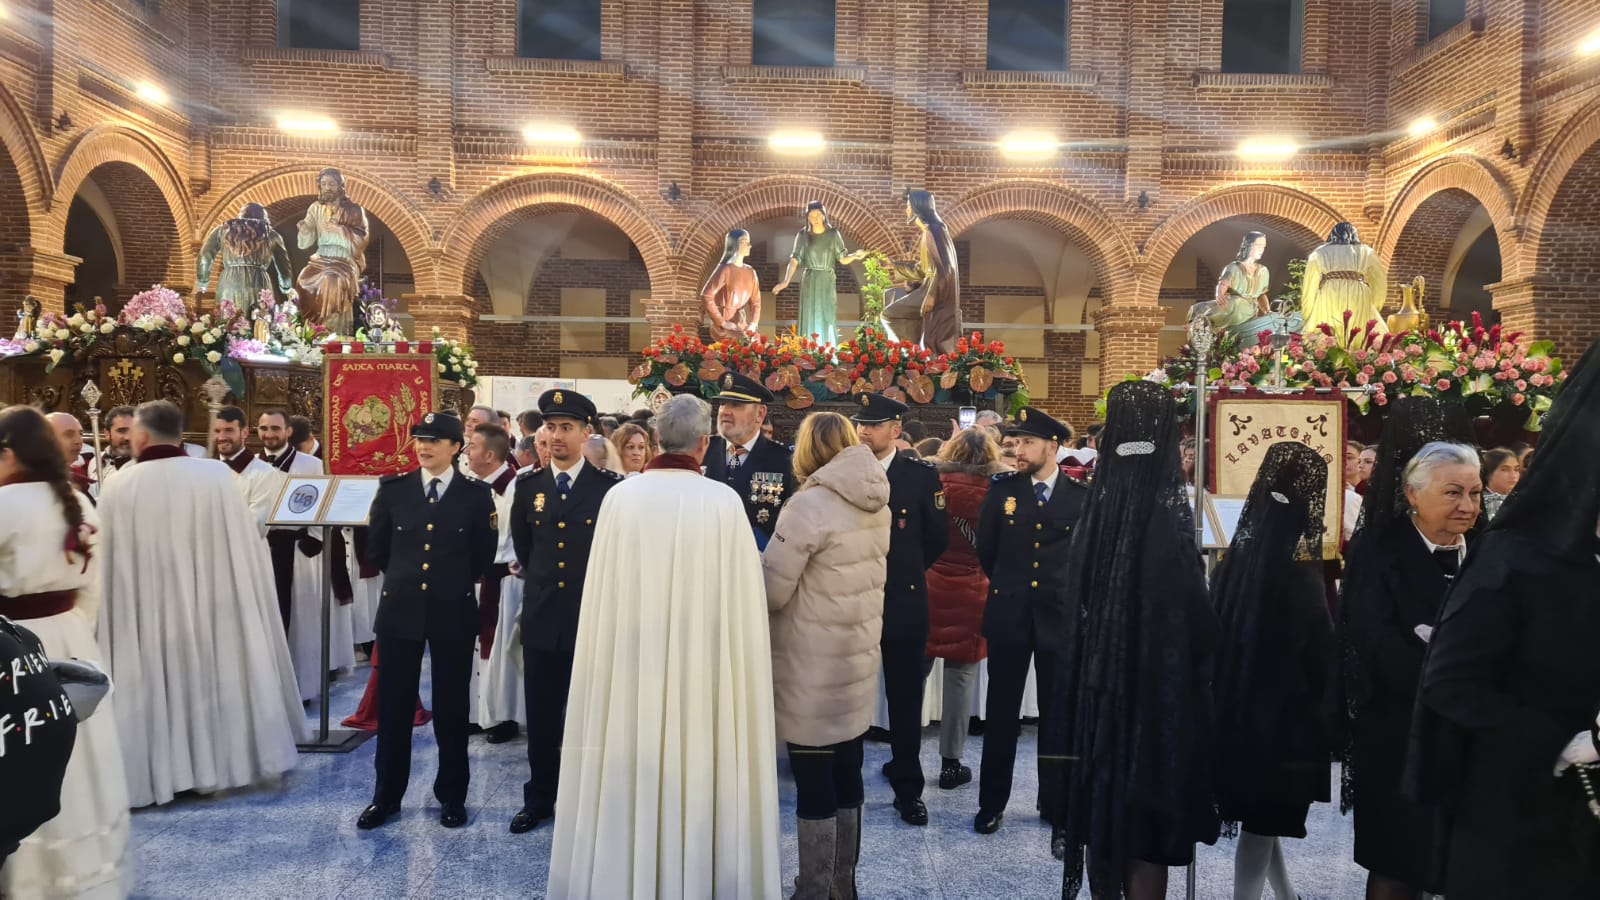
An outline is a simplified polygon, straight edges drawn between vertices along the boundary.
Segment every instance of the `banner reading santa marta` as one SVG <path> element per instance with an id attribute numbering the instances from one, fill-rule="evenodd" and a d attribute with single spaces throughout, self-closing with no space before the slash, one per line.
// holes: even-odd
<path id="1" fill-rule="evenodd" d="M 1338 559 L 1342 535 L 1344 435 L 1346 401 L 1341 395 L 1328 398 L 1218 398 L 1213 402 L 1210 423 L 1211 491 L 1217 495 L 1246 497 L 1269 447 L 1274 443 L 1293 440 L 1313 448 L 1329 465 L 1324 511 L 1323 559 Z"/>
<path id="2" fill-rule="evenodd" d="M 436 407 L 438 394 L 433 354 L 329 354 L 324 355 L 324 415 L 325 455 L 329 474 L 379 476 L 409 471 L 417 465 L 409 429 Z"/>

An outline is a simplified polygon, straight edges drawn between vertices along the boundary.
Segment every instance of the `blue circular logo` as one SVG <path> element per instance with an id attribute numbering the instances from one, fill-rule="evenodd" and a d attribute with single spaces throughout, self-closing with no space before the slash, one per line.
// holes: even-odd
<path id="1" fill-rule="evenodd" d="M 314 484 L 304 484 L 296 487 L 291 493 L 288 504 L 288 509 L 295 514 L 303 514 L 314 507 L 320 495 L 320 489 Z"/>

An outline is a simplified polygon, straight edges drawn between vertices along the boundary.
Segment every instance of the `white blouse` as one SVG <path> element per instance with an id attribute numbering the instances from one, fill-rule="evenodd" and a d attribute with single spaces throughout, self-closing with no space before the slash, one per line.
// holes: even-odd
<path id="1" fill-rule="evenodd" d="M 11 597 L 68 589 L 79 590 L 77 606 L 94 623 L 98 615 L 100 588 L 98 583 L 100 558 L 97 552 L 86 566 L 82 556 L 74 554 L 69 561 L 64 546 L 67 524 L 54 493 L 48 484 L 40 482 L 25 482 L 0 486 L 0 563 L 0 595 Z M 93 530 L 87 541 L 92 548 L 101 544 L 100 519 L 94 506 L 74 490 L 72 495 L 83 511 L 83 519 Z"/>

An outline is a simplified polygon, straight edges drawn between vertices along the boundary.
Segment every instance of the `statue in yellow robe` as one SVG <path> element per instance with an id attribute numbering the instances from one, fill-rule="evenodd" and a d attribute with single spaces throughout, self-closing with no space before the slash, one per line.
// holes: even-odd
<path id="1" fill-rule="evenodd" d="M 1314 249 L 1307 259 L 1301 289 L 1301 309 L 1304 320 L 1303 332 L 1310 333 L 1325 323 L 1331 326 L 1340 345 L 1349 346 L 1352 334 L 1364 333 L 1369 322 L 1375 322 L 1376 333 L 1388 333 L 1382 314 L 1387 285 L 1386 274 L 1376 251 L 1371 247 L 1361 243 L 1352 224 L 1345 222 L 1335 226 L 1326 243 Z M 1350 313 L 1347 326 L 1344 314 Z"/>

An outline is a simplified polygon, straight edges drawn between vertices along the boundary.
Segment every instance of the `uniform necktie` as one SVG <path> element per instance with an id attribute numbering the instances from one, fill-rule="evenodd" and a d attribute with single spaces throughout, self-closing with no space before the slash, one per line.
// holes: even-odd
<path id="1" fill-rule="evenodd" d="M 1433 551 L 1434 560 L 1447 577 L 1454 577 L 1458 572 L 1460 561 L 1460 555 L 1458 549 L 1453 547 L 1437 549 Z"/>
<path id="2" fill-rule="evenodd" d="M 1033 486 L 1035 495 L 1038 501 L 1041 505 L 1046 502 L 1048 498 L 1047 493 L 1047 484 L 1040 482 L 1036 482 Z"/>
<path id="3" fill-rule="evenodd" d="M 556 479 L 558 490 L 564 495 L 569 491 L 571 483 L 571 476 L 567 473 L 563 472 L 557 474 Z"/>
<path id="4" fill-rule="evenodd" d="M 741 446 L 735 446 L 730 452 L 729 468 L 733 469 L 737 469 L 741 467 L 747 452 L 745 448 Z"/>
<path id="5" fill-rule="evenodd" d="M 441 483 L 441 479 L 436 477 L 430 480 L 427 498 L 430 503 L 438 502 L 439 497 L 439 487 Z"/>

